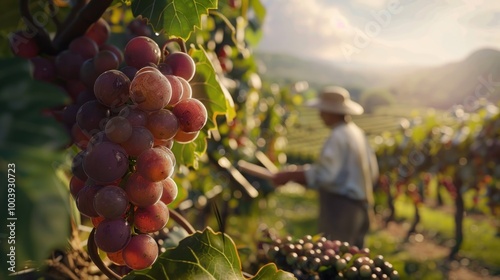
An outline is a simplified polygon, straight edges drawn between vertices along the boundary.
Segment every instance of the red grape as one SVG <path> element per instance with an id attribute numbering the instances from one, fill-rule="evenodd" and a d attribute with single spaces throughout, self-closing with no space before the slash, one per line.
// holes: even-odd
<path id="1" fill-rule="evenodd" d="M 159 148 L 151 148 L 141 153 L 137 159 L 136 166 L 137 171 L 141 176 L 150 181 L 157 182 L 163 180 L 168 177 L 173 173 L 174 169 L 174 164 L 172 160 L 170 155 L 166 152 Z"/>
<path id="2" fill-rule="evenodd" d="M 165 76 L 169 81 L 171 85 L 172 89 L 172 95 L 170 100 L 168 104 L 168 106 L 174 106 L 180 101 L 183 96 L 183 91 L 184 87 L 182 83 L 177 76 L 173 75 L 165 75 Z"/>
<path id="3" fill-rule="evenodd" d="M 99 75 L 96 70 L 94 64 L 94 58 L 90 58 L 90 59 L 85 60 L 82 64 L 80 68 L 79 78 L 81 81 L 87 88 L 92 89 L 94 88 L 94 84 Z"/>
<path id="4" fill-rule="evenodd" d="M 167 64 L 171 67 L 173 75 L 181 77 L 189 81 L 194 77 L 195 72 L 196 68 L 194 60 L 187 54 L 183 52 L 173 52 L 166 56 L 164 63 Z"/>
<path id="5" fill-rule="evenodd" d="M 161 195 L 160 201 L 161 201 L 167 205 L 174 201 L 176 199 L 178 192 L 178 188 L 176 183 L 173 179 L 169 177 L 161 181 L 163 188 L 162 197 Z"/>
<path id="6" fill-rule="evenodd" d="M 94 208 L 99 215 L 110 219 L 117 218 L 125 214 L 128 207 L 129 203 L 126 192 L 122 188 L 113 185 L 109 185 L 102 188 L 96 193 L 93 200 Z"/>
<path id="7" fill-rule="evenodd" d="M 165 147 L 169 149 L 171 149 L 173 147 L 174 139 L 159 139 L 155 138 L 154 141 L 154 147 Z"/>
<path id="8" fill-rule="evenodd" d="M 143 233 L 151 233 L 159 230 L 165 227 L 169 219 L 169 212 L 167 207 L 162 201 L 158 201 L 158 202 L 150 206 L 142 207 L 137 208 L 134 214 L 134 225 L 137 229 Z"/>
<path id="9" fill-rule="evenodd" d="M 161 109 L 150 114 L 147 118 L 147 122 L 146 127 L 148 128 L 155 138 L 162 139 L 170 139 L 174 137 L 178 130 L 179 124 L 175 115 L 169 110 L 165 109 Z"/>
<path id="10" fill-rule="evenodd" d="M 100 75 L 96 80 L 94 86 L 94 93 L 98 100 L 103 104 L 109 107 L 118 107 L 124 104 L 128 101 L 129 97 L 129 88 L 131 84 L 129 78 L 122 72 L 118 70 L 108 70 Z"/>
<path id="11" fill-rule="evenodd" d="M 85 156 L 85 151 L 83 150 L 79 152 L 78 152 L 72 160 L 71 170 L 72 174 L 82 181 L 86 181 L 88 177 L 83 168 L 83 163 Z"/>
<path id="12" fill-rule="evenodd" d="M 92 217 L 90 218 L 93 226 L 94 228 L 98 228 L 97 227 L 101 222 L 105 220 L 105 218 L 101 216 L 96 216 L 98 217 Z"/>
<path id="13" fill-rule="evenodd" d="M 158 202 L 162 194 L 163 188 L 162 184 L 159 182 L 153 182 L 146 179 L 137 173 L 133 173 L 128 179 L 125 185 L 125 190 L 127 194 L 129 199 L 133 204 L 137 206 L 144 207 L 155 204 L 157 202 Z"/>
<path id="14" fill-rule="evenodd" d="M 107 50 L 101 50 L 94 58 L 94 66 L 97 73 L 99 74 L 103 73 L 108 70 L 114 70 L 118 68 L 119 66 L 119 60 L 117 56 L 111 51 Z"/>
<path id="15" fill-rule="evenodd" d="M 92 135 L 102 130 L 104 124 L 108 118 L 110 113 L 108 108 L 102 105 L 98 101 L 94 100 L 93 101 L 89 101 L 82 105 L 78 111 L 76 117 L 76 122 L 85 134 Z"/>
<path id="16" fill-rule="evenodd" d="M 37 56 L 38 57 L 35 57 L 31 58 L 31 62 L 34 68 L 33 71 L 33 75 L 34 79 L 44 81 L 50 82 L 54 80 L 56 77 L 56 70 L 55 65 L 53 61 L 49 59 Z"/>
<path id="17" fill-rule="evenodd" d="M 140 235 L 133 236 L 127 246 L 122 251 L 124 261 L 126 265 L 132 269 L 138 270 L 147 268 L 153 264 L 157 258 L 159 253 L 158 246 L 155 240 L 151 236 L 144 234 L 138 234 Z"/>
<path id="18" fill-rule="evenodd" d="M 56 56 L 55 65 L 58 76 L 65 80 L 78 79 L 80 74 L 80 70 L 81 66 L 85 60 L 81 55 L 70 50 L 64 50 Z"/>
<path id="19" fill-rule="evenodd" d="M 19 57 L 28 58 L 32 58 L 38 55 L 39 51 L 39 48 L 34 36 L 29 36 L 22 31 L 18 31 L 9 34 L 9 43 L 11 50 L 13 54 Z"/>
<path id="20" fill-rule="evenodd" d="M 174 136 L 174 140 L 179 143 L 184 144 L 189 143 L 196 139 L 198 137 L 199 133 L 199 131 L 193 132 L 185 132 L 181 130 L 178 130 L 177 134 Z"/>
<path id="21" fill-rule="evenodd" d="M 129 166 L 128 155 L 122 147 L 117 144 L 109 142 L 103 142 L 95 145 L 91 150 L 86 153 L 83 164 L 83 167 L 88 177 L 99 183 L 110 183 L 122 177 L 127 171 Z"/>
<path id="22" fill-rule="evenodd" d="M 131 229 L 125 219 L 105 219 L 99 224 L 95 230 L 94 235 L 96 245 L 104 252 L 116 252 L 122 250 L 129 242 L 131 238 Z"/>
<path id="23" fill-rule="evenodd" d="M 121 251 L 114 252 L 110 252 L 106 253 L 107 256 L 112 263 L 119 266 L 123 266 L 126 265 L 124 260 L 123 257 L 123 250 L 119 250 Z"/>
<path id="24" fill-rule="evenodd" d="M 84 36 L 82 36 L 72 40 L 68 48 L 69 50 L 82 56 L 83 59 L 88 59 L 92 58 L 97 54 L 99 50 L 97 45 L 95 41 L 94 41 L 88 37 Z"/>
<path id="25" fill-rule="evenodd" d="M 117 46 L 110 44 L 104 44 L 100 46 L 99 50 L 101 51 L 106 50 L 110 51 L 115 54 L 115 55 L 118 59 L 119 63 L 119 65 L 123 62 L 124 58 L 123 53 Z"/>
<path id="26" fill-rule="evenodd" d="M 179 101 L 191 98 L 192 96 L 192 90 L 191 86 L 188 81 L 181 77 L 177 77 L 178 79 L 181 83 L 183 88 L 182 95 Z"/>
<path id="27" fill-rule="evenodd" d="M 85 133 L 76 123 L 71 127 L 71 134 L 72 140 L 75 145 L 81 149 L 86 149 L 87 146 L 90 138 L 89 134 Z"/>
<path id="28" fill-rule="evenodd" d="M 161 56 L 161 51 L 157 43 L 151 39 L 147 37 L 143 36 L 138 36 L 130 40 L 125 47 L 124 51 L 124 55 L 125 61 L 127 65 L 132 66 L 138 69 L 147 66 L 151 64 L 158 64 L 160 60 Z"/>
<path id="29" fill-rule="evenodd" d="M 145 71 L 135 76 L 130 85 L 131 100 L 136 103 L 138 108 L 145 111 L 152 111 L 159 110 L 165 107 L 171 99 L 172 91 L 170 83 L 166 77 L 159 72 L 153 71 Z"/>
<path id="30" fill-rule="evenodd" d="M 99 185 L 95 185 L 91 184 L 92 185 L 87 185 L 82 188 L 78 194 L 76 204 L 79 211 L 84 215 L 90 217 L 96 217 L 100 215 L 97 212 L 94 207 L 93 200 L 96 194 L 96 193 L 103 187 Z"/>
<path id="31" fill-rule="evenodd" d="M 130 106 L 126 106 L 128 107 L 124 107 L 119 113 L 119 116 L 125 117 L 130 123 L 133 127 L 136 127 L 141 126 L 145 127 L 147 123 L 147 113 L 139 109 L 135 109 Z"/>
<path id="32" fill-rule="evenodd" d="M 91 25 L 87 30 L 85 34 L 86 37 L 88 37 L 97 43 L 98 47 L 104 44 L 108 39 L 110 35 L 110 27 L 108 23 L 102 18 L 100 18 L 100 19 Z"/>
<path id="33" fill-rule="evenodd" d="M 76 200 L 78 196 L 79 191 L 85 186 L 85 181 L 78 178 L 79 177 L 73 176 L 72 176 L 70 180 L 69 187 L 70 185 L 70 192 L 73 198 Z"/>
<path id="34" fill-rule="evenodd" d="M 122 71 L 131 81 L 134 78 L 138 70 L 137 68 L 130 66 L 125 66 L 121 68 L 120 67 L 120 71 Z"/>
<path id="35" fill-rule="evenodd" d="M 106 135 L 112 142 L 117 143 L 122 143 L 128 140 L 132 134 L 133 129 L 130 123 L 126 118 L 119 116 L 115 116 L 108 121 L 106 125 L 104 130 Z"/>
<path id="36" fill-rule="evenodd" d="M 153 147 L 154 139 L 153 135 L 151 133 L 147 128 L 138 126 L 137 127 L 133 127 L 131 136 L 124 142 L 120 144 L 130 156 L 136 157 L 140 155 L 143 151 Z"/>
<path id="37" fill-rule="evenodd" d="M 195 132 L 200 130 L 206 124 L 207 120 L 207 111 L 204 105 L 199 100 L 192 98 L 180 101 L 172 110 L 172 111 L 177 118 L 179 122 L 180 130 L 187 132 Z"/>

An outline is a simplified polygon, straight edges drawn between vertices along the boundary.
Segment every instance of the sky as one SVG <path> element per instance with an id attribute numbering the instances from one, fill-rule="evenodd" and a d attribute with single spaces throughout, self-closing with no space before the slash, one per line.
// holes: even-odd
<path id="1" fill-rule="evenodd" d="M 491 48 L 500 49 L 500 1 L 496 0 L 261 0 L 268 12 L 263 26 L 264 35 L 256 50 L 285 53 L 301 57 L 347 64 L 379 65 L 438 65 L 463 59 L 472 52 L 481 48 Z"/>

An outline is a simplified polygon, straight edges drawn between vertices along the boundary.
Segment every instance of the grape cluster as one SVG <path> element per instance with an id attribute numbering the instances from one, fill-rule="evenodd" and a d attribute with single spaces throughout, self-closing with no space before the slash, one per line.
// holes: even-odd
<path id="1" fill-rule="evenodd" d="M 196 138 L 207 120 L 207 111 L 203 103 L 193 97 L 189 81 L 194 77 L 196 68 L 193 59 L 185 52 L 171 52 L 164 55 L 156 42 L 145 36 L 135 36 L 130 39 L 122 52 L 118 47 L 106 43 L 110 34 L 110 28 L 105 20 L 101 19 L 89 27 L 84 35 L 73 40 L 67 49 L 52 57 L 39 55 L 35 44 L 14 44 L 23 38 L 21 32 L 11 35 L 11 46 L 16 55 L 32 60 L 34 78 L 62 86 L 72 98 L 73 102 L 61 110 L 57 116 L 67 127 L 71 134 L 73 142 L 79 149 L 72 161 L 70 191 L 80 212 L 90 218 L 95 228 L 94 240 L 98 248 L 105 252 L 113 263 L 133 269 L 142 269 L 150 266 L 158 256 L 158 245 L 151 234 L 164 228 L 169 218 L 168 206 L 177 196 L 177 186 L 172 177 L 176 163 L 176 159 L 171 149 L 175 142 L 188 143 Z"/>
<path id="2" fill-rule="evenodd" d="M 283 239 L 267 235 L 265 240 L 260 244 L 259 257 L 261 262 L 274 262 L 279 268 L 293 273 L 298 280 L 321 279 L 399 279 L 399 273 L 393 268 L 392 264 L 388 262 L 380 255 L 375 256 L 371 259 L 369 248 L 364 248 L 360 249 L 356 246 L 352 246 L 347 242 L 342 242 L 338 240 L 330 240 L 324 237 L 313 237 L 308 235 L 296 240 L 289 236 Z"/>

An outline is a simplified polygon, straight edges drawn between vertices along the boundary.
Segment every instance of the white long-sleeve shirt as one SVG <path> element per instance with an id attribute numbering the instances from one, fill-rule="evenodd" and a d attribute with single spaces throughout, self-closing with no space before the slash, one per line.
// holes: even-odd
<path id="1" fill-rule="evenodd" d="M 378 167 L 375 155 L 368 142 L 364 133 L 357 125 L 352 122 L 348 122 L 339 124 L 332 128 L 331 134 L 325 143 L 320 154 L 318 161 L 310 165 L 305 167 L 305 176 L 308 188 L 315 189 L 322 189 L 354 199 L 359 200 L 365 200 L 372 204 L 373 198 L 373 184 L 378 176 Z"/>

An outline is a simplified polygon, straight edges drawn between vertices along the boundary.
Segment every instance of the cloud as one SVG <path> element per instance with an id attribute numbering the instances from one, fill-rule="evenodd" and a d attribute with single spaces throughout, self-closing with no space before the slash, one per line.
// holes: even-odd
<path id="1" fill-rule="evenodd" d="M 359 7 L 357 8 L 362 7 L 372 9 L 380 9 L 386 7 L 390 2 L 394 2 L 394 0 L 355 0 L 353 1 L 352 1 L 354 6 L 355 5 Z"/>
<path id="2" fill-rule="evenodd" d="M 259 47 L 259 48 L 278 51 L 280 50 L 295 54 L 306 56 L 327 57 L 332 58 L 329 53 L 329 49 L 333 45 L 337 44 L 349 36 L 353 29 L 347 17 L 335 6 L 322 6 L 318 0 L 305 1 L 299 0 L 271 0 L 264 2 L 268 10 L 266 22 L 264 24 L 264 38 Z"/>
<path id="3" fill-rule="evenodd" d="M 479 48 L 486 46 L 500 46 L 500 32 L 497 31 L 500 26 L 500 1 L 472 0 L 360 0 L 344 1 L 322 0 L 262 0 L 268 11 L 264 29 L 264 37 L 259 47 L 262 50 L 293 54 L 299 56 L 326 60 L 362 63 L 425 64 L 438 64 L 460 59 Z M 350 50 L 351 54 L 348 60 L 345 52 Z"/>

